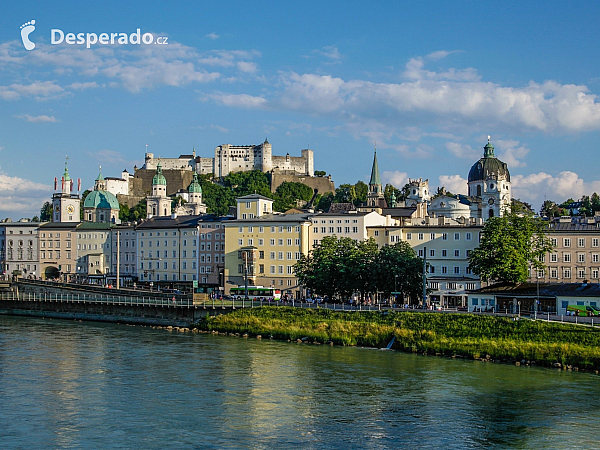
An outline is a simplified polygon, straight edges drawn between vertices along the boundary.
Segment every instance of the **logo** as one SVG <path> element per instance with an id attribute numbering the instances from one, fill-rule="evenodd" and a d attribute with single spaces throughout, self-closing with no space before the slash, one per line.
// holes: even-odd
<path id="1" fill-rule="evenodd" d="M 35 48 L 35 44 L 29 40 L 29 36 L 35 29 L 35 20 L 31 20 L 31 21 L 21 25 L 21 36 L 23 44 L 26 50 L 30 51 Z"/>

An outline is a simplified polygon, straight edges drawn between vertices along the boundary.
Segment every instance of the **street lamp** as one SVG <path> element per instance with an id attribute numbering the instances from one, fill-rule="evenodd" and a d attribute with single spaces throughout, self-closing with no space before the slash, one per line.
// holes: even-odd
<path id="1" fill-rule="evenodd" d="M 397 282 L 398 274 L 395 274 L 394 277 L 395 288 L 394 293 L 395 299 L 395 303 L 397 303 L 397 291 Z"/>

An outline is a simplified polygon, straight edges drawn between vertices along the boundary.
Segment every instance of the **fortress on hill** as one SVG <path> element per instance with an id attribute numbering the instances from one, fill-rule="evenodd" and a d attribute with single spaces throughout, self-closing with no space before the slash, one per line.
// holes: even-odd
<path id="1" fill-rule="evenodd" d="M 301 156 L 297 157 L 287 154 L 283 156 L 273 156 L 272 151 L 272 146 L 266 138 L 263 143 L 256 145 L 241 145 L 223 144 L 215 148 L 213 157 L 205 157 L 197 156 L 195 150 L 190 154 L 184 154 L 176 158 L 155 157 L 153 153 L 146 152 L 144 165 L 140 168 L 134 167 L 135 172 L 133 176 L 126 176 L 122 181 L 127 184 L 127 193 L 123 192 L 119 196 L 119 200 L 132 206 L 152 192 L 152 181 L 160 162 L 162 172 L 167 181 L 167 195 L 173 195 L 185 188 L 192 182 L 194 172 L 205 175 L 214 174 L 215 178 L 222 178 L 233 172 L 240 172 L 258 170 L 269 174 L 272 192 L 276 190 L 278 186 L 285 181 L 292 182 L 301 182 L 322 193 L 336 191 L 330 177 L 314 177 L 314 155 L 312 150 L 308 149 L 301 150 Z"/>

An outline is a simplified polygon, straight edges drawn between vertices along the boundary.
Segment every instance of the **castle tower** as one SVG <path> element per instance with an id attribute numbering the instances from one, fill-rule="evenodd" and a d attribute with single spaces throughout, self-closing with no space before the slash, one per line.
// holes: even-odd
<path id="1" fill-rule="evenodd" d="M 429 202 L 430 198 L 429 189 L 428 179 L 424 180 L 421 178 L 413 180 L 409 179 L 409 192 L 406 202 L 407 206 L 414 206 L 419 203 Z"/>
<path id="2" fill-rule="evenodd" d="M 74 180 L 72 180 L 69 174 L 67 165 L 68 159 L 65 162 L 65 169 L 61 181 L 61 191 L 53 194 L 52 202 L 53 210 L 53 222 L 80 222 L 80 199 L 78 194 L 72 194 L 74 188 L 73 184 Z M 55 192 L 57 189 L 57 180 L 55 177 Z M 79 188 L 79 179 L 78 181 L 78 190 Z"/>
<path id="3" fill-rule="evenodd" d="M 375 150 L 371 176 L 368 189 L 367 200 L 367 206 L 381 207 L 383 208 L 387 207 L 384 197 L 383 189 L 380 177 L 376 153 L 376 148 Z"/>
<path id="4" fill-rule="evenodd" d="M 267 138 L 266 137 L 264 143 L 259 147 L 262 147 L 262 172 L 269 172 L 273 169 L 272 154 L 272 147 Z"/>
<path id="5" fill-rule="evenodd" d="M 468 177 L 468 189 L 469 195 L 479 200 L 480 208 L 480 217 L 486 219 L 497 216 L 502 216 L 505 211 L 509 211 L 511 203 L 511 189 L 510 174 L 506 164 L 495 157 L 494 152 L 494 148 L 490 141 L 490 136 L 488 136 L 488 141 L 484 148 L 484 153 L 482 158 L 471 167 Z"/>
<path id="6" fill-rule="evenodd" d="M 166 186 L 167 184 L 166 179 L 163 174 L 160 160 L 157 165 L 157 171 L 152 181 L 152 194 L 147 197 L 147 218 L 150 218 L 154 216 L 162 217 L 171 215 L 171 200 L 166 193 Z"/>

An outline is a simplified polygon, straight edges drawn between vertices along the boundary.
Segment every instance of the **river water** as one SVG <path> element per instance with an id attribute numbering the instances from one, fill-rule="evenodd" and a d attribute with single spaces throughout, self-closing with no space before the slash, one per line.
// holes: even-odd
<path id="1" fill-rule="evenodd" d="M 0 449 L 199 448 L 368 448 L 599 448 L 600 377 L 590 374 L 431 357 L 370 349 L 333 347 L 175 332 L 133 326 L 0 316 Z"/>

